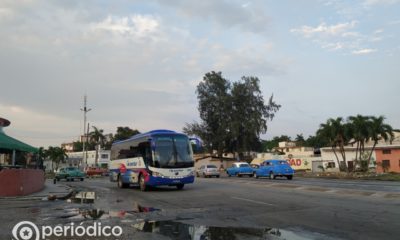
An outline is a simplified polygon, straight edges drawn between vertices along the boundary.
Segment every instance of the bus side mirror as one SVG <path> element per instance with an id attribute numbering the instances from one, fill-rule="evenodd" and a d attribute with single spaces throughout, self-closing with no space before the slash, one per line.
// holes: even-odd
<path id="1" fill-rule="evenodd" d="M 202 150 L 202 145 L 200 139 L 196 138 L 189 138 L 189 139 L 193 148 L 194 145 L 194 149 L 192 149 L 196 152 L 198 152 Z"/>

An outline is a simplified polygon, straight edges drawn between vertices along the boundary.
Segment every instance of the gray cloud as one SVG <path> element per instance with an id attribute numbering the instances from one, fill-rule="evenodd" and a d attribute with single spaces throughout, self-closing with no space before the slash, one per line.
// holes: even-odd
<path id="1" fill-rule="evenodd" d="M 204 1 L 189 1 L 181 0 L 163 1 L 159 1 L 159 3 L 177 10 L 181 14 L 189 18 L 197 18 L 214 22 L 224 28 L 238 28 L 245 32 L 264 33 L 268 30 L 270 19 L 262 9 L 263 8 L 258 8 L 258 4 L 254 3 L 246 3 L 235 1 L 214 1 L 210 0 Z"/>
<path id="2" fill-rule="evenodd" d="M 168 16 L 160 12 L 144 13 L 134 10 L 135 3 L 126 2 L 125 8 L 117 4 L 103 3 L 107 6 L 100 6 L 90 2 L 74 1 L 30 1 L 17 3 L 12 1 L 0 4 L 0 9 L 8 9 L 0 12 L 0 68 L 2 89 L 8 89 L 0 95 L 2 113 L 13 120 L 13 126 L 8 130 L 32 144 L 43 145 L 52 145 L 72 140 L 70 136 L 77 136 L 82 129 L 82 116 L 80 110 L 84 93 L 88 93 L 89 105 L 94 109 L 88 114 L 91 124 L 103 128 L 108 132 L 115 131 L 117 126 L 126 125 L 144 130 L 156 128 L 168 128 L 180 130 L 185 123 L 197 118 L 195 88 L 205 72 L 213 70 L 231 71 L 239 78 L 242 74 L 255 72 L 265 75 L 276 74 L 280 71 L 279 64 L 272 64 L 265 57 L 269 49 L 243 48 L 230 49 L 219 43 L 210 40 L 207 35 L 200 37 L 194 36 L 193 29 L 170 23 Z M 262 21 L 248 12 L 229 6 L 224 12 L 225 17 L 214 18 L 224 24 L 232 24 L 240 29 L 257 30 Z M 210 4 L 203 5 L 203 10 L 214 9 Z M 217 8 L 226 6 L 220 3 Z M 26 119 L 32 120 L 25 124 Z M 229 15 L 226 11 L 233 11 Z M 14 109 L 21 109 L 18 113 Z"/>

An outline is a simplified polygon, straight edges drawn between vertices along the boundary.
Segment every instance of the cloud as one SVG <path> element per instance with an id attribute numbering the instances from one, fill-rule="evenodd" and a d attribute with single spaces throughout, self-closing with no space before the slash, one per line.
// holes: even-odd
<path id="1" fill-rule="evenodd" d="M 365 0 L 363 3 L 364 6 L 369 7 L 377 5 L 390 5 L 395 4 L 400 2 L 400 0 Z"/>
<path id="2" fill-rule="evenodd" d="M 211 0 L 197 1 L 175 0 L 166 1 L 160 0 L 158 3 L 175 10 L 181 15 L 191 20 L 194 18 L 200 19 L 204 21 L 210 21 L 224 28 L 237 28 L 245 32 L 260 33 L 264 33 L 267 31 L 270 21 L 270 19 L 259 5 L 254 3 L 242 3 L 242 4 L 224 0 L 216 1 Z"/>
<path id="3" fill-rule="evenodd" d="M 154 16 L 148 15 L 150 16 L 136 14 L 128 17 L 123 17 L 109 16 L 105 19 L 98 23 L 93 24 L 93 31 L 108 31 L 114 34 L 129 35 L 135 37 L 145 37 L 150 35 L 156 32 L 159 26 L 159 23 Z"/>
<path id="4" fill-rule="evenodd" d="M 324 22 L 323 22 L 319 25 L 317 27 L 313 27 L 305 25 L 299 28 L 295 28 L 290 30 L 290 32 L 294 33 L 298 33 L 302 35 L 307 38 L 314 37 L 312 36 L 319 35 L 323 35 L 336 36 L 341 35 L 345 37 L 356 34 L 358 33 L 350 32 L 346 32 L 349 30 L 355 27 L 357 23 L 357 21 L 350 21 L 352 22 L 340 23 L 333 25 L 328 25 Z"/>
<path id="5" fill-rule="evenodd" d="M 190 14 L 196 14 L 194 9 L 186 15 L 179 9 L 162 6 L 162 11 L 151 11 L 145 12 L 134 11 L 136 4 L 116 5 L 112 9 L 101 4 L 93 5 L 81 1 L 55 2 L 48 3 L 44 1 L 28 2 L 29 6 L 14 4 L 12 0 L 8 6 L 13 13 L 11 23 L 0 20 L 0 68 L 2 89 L 8 89 L 0 94 L 0 101 L 6 110 L 0 112 L 13 121 L 13 127 L 8 130 L 16 132 L 16 137 L 29 137 L 27 142 L 36 145 L 53 145 L 66 141 L 71 141 L 82 131 L 82 96 L 87 93 L 89 107 L 93 109 L 88 115 L 88 121 L 106 132 L 115 132 L 116 127 L 124 125 L 140 129 L 142 131 L 158 128 L 169 128 L 180 131 L 184 124 L 197 118 L 195 87 L 206 72 L 213 70 L 222 71 L 238 80 L 242 74 L 253 74 L 260 77 L 279 74 L 282 68 L 279 61 L 274 62 L 269 56 L 273 48 L 273 44 L 265 39 L 248 32 L 266 26 L 264 21 L 257 23 L 258 16 L 254 15 L 253 3 L 245 8 L 238 5 L 233 7 L 235 14 L 224 13 L 229 19 L 218 18 L 216 9 L 208 21 L 202 22 L 209 17 L 195 16 L 196 20 L 191 19 Z M 214 32 L 215 20 L 222 26 L 220 31 Z M 204 3 L 203 10 L 211 8 L 212 2 Z M 197 25 L 201 18 L 201 31 L 191 24 Z M 228 31 L 230 44 L 226 44 L 226 35 Z M 232 41 L 232 39 L 245 39 L 245 41 Z M 226 30 L 225 26 L 230 26 L 231 30 Z"/>
<path id="6" fill-rule="evenodd" d="M 7 134 L 33 145 L 37 147 L 42 146 L 53 145 L 49 142 L 55 141 L 60 142 L 70 141 L 78 139 L 79 133 L 79 120 L 75 120 L 72 118 L 67 118 L 42 112 L 33 111 L 24 107 L 15 105 L 8 105 L 0 104 L 0 111 L 3 117 L 4 117 L 11 121 L 11 125 L 3 130 L 7 133 Z M 56 123 L 58 124 L 51 124 Z"/>
<path id="7" fill-rule="evenodd" d="M 381 35 L 384 31 L 383 29 L 378 29 L 370 34 L 366 34 L 360 33 L 356 28 L 359 21 L 353 21 L 329 25 L 324 22 L 315 27 L 304 25 L 298 28 L 294 28 L 290 30 L 291 33 L 299 35 L 307 39 L 311 39 L 313 43 L 315 43 L 323 49 L 330 51 L 340 51 L 356 55 L 363 55 L 378 51 L 374 49 L 368 46 L 384 39 Z"/>
<path id="8" fill-rule="evenodd" d="M 352 51 L 352 54 L 357 55 L 365 55 L 378 51 L 375 49 L 358 49 L 360 50 L 356 50 Z"/>

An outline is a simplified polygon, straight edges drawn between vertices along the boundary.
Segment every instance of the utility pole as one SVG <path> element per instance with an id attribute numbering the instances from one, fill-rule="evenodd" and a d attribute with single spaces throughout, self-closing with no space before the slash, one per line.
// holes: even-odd
<path id="1" fill-rule="evenodd" d="M 83 162 L 81 162 L 86 164 L 85 166 L 85 168 L 87 164 L 86 153 L 86 144 L 85 144 L 87 139 L 86 132 L 86 120 L 87 122 L 86 114 L 92 109 L 88 108 L 87 107 L 87 97 L 85 93 L 84 98 L 84 106 L 82 110 L 82 108 L 79 110 L 83 111 L 84 119 L 84 128 L 83 135 L 84 139 L 82 139 L 83 145 Z"/>

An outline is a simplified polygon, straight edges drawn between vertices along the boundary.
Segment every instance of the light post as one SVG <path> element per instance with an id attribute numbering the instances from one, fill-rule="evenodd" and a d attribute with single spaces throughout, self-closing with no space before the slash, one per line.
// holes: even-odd
<path id="1" fill-rule="evenodd" d="M 86 149 L 86 144 L 85 144 L 88 136 L 86 136 L 86 122 L 87 120 L 86 113 L 92 110 L 89 108 L 87 108 L 87 97 L 85 93 L 84 98 L 84 105 L 83 110 L 81 107 L 81 111 L 83 111 L 84 119 L 84 125 L 83 138 L 85 139 L 82 139 L 83 143 L 83 161 L 81 165 L 84 163 L 86 164 L 85 166 L 85 168 L 87 164 L 86 153 L 85 155 Z"/>

